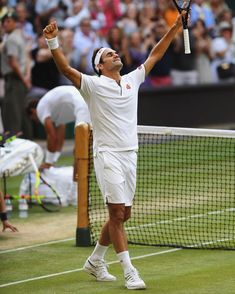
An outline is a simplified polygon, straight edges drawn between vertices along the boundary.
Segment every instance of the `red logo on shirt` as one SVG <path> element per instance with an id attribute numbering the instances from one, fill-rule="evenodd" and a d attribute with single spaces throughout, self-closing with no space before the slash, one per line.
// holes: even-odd
<path id="1" fill-rule="evenodd" d="M 131 89 L 131 86 L 128 84 L 126 84 L 126 89 Z"/>

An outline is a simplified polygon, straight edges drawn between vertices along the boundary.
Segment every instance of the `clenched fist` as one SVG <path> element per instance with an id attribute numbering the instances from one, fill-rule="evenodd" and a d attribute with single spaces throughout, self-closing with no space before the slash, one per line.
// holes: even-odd
<path id="1" fill-rule="evenodd" d="M 54 21 L 52 22 L 44 28 L 43 33 L 43 34 L 46 39 L 50 39 L 55 38 L 58 34 L 58 29 L 56 21 Z"/>

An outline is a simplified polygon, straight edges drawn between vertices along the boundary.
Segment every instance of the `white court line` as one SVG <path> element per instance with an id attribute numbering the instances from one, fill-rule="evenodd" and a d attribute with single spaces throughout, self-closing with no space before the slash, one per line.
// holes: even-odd
<path id="1" fill-rule="evenodd" d="M 149 223 L 137 226 L 134 226 L 125 228 L 126 232 L 127 231 L 135 230 L 139 228 L 139 229 L 147 227 L 151 227 L 155 226 L 159 224 L 170 224 L 179 221 L 184 221 L 197 218 L 201 218 L 205 217 L 209 215 L 217 215 L 229 212 L 235 212 L 235 208 L 228 208 L 223 210 L 217 211 L 210 211 L 204 214 L 198 214 L 186 216 L 187 217 L 175 218 L 170 220 L 166 220 L 160 221 L 153 223 Z"/>
<path id="2" fill-rule="evenodd" d="M 200 243 L 202 244 L 197 244 L 189 246 L 189 248 L 194 248 L 199 246 L 210 245 L 218 243 L 230 241 L 234 240 L 234 238 L 228 238 L 224 239 L 220 239 L 215 241 L 211 241 Z M 187 247 L 186 245 L 185 247 Z"/>
<path id="3" fill-rule="evenodd" d="M 27 282 L 39 280 L 53 277 L 67 274 L 75 272 L 79 272 L 83 270 L 83 268 L 77 268 L 79 269 L 75 269 L 67 271 L 41 276 L 23 280 L 12 282 L 0 285 L 0 288 L 6 287 L 19 284 L 25 283 Z M 169 253 L 179 251 L 184 249 L 182 248 L 173 248 L 175 249 L 170 249 L 158 252 L 148 254 L 134 257 L 131 258 L 131 260 L 135 260 L 153 256 Z M 224 239 L 212 241 L 204 242 L 206 243 L 197 244 L 189 246 L 189 248 L 198 247 L 198 245 L 206 245 L 221 242 L 230 241 L 228 240 L 233 240 L 233 238 L 231 239 Z M 119 263 L 119 261 L 113 261 L 106 263 L 109 265 Z"/>
<path id="4" fill-rule="evenodd" d="M 24 283 L 43 279 L 50 278 L 57 276 L 68 274 L 75 272 L 79 272 L 83 270 L 83 268 L 77 268 L 79 269 L 75 269 L 57 273 L 50 274 L 48 275 L 40 276 L 28 279 L 22 280 L 17 281 L 4 284 L 0 285 L 0 288 L 6 287 L 10 286 Z M 182 250 L 182 248 L 173 248 L 175 249 L 171 249 L 159 252 L 152 253 L 144 255 L 138 256 L 131 258 L 131 260 L 135 260 L 153 256 L 169 253 L 177 251 Z M 114 261 L 106 263 L 109 265 L 119 263 L 119 261 Z"/>
<path id="5" fill-rule="evenodd" d="M 20 251 L 24 250 L 38 247 L 47 245 L 60 243 L 69 241 L 74 240 L 75 240 L 74 236 L 73 238 L 64 239 L 52 241 L 47 242 L 43 243 L 36 244 L 23 247 L 13 248 L 15 249 L 9 249 L 2 251 L 0 251 L 0 254 L 8 253 L 13 252 Z"/>

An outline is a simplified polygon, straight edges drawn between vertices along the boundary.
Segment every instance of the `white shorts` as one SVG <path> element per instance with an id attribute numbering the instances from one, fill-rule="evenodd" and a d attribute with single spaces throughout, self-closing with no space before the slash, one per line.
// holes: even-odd
<path id="1" fill-rule="evenodd" d="M 126 151 L 116 152 L 106 151 L 98 152 L 94 157 L 94 162 L 96 174 L 97 181 L 104 199 L 104 203 L 121 204 L 125 204 L 125 206 L 132 206 L 136 185 L 136 177 L 137 155 L 136 151 L 130 151 Z"/>

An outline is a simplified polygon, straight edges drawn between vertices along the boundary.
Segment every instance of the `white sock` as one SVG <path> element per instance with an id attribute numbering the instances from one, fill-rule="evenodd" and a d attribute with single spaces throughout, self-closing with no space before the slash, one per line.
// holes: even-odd
<path id="1" fill-rule="evenodd" d="M 123 268 L 124 272 L 125 275 L 130 269 L 134 268 L 131 262 L 130 255 L 129 257 L 129 253 L 128 251 L 125 251 L 118 253 L 117 256 Z"/>
<path id="2" fill-rule="evenodd" d="M 104 259 L 105 254 L 108 249 L 108 246 L 106 246 L 100 245 L 97 241 L 97 243 L 89 259 L 92 261 L 100 260 Z"/>

